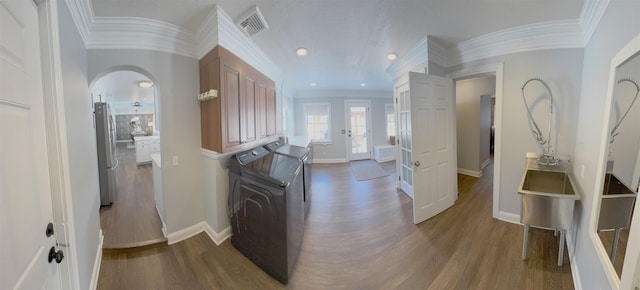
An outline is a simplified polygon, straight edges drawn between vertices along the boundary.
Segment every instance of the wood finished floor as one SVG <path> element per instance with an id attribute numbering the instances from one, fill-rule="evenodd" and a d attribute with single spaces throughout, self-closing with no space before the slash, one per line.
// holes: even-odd
<path id="1" fill-rule="evenodd" d="M 620 234 L 616 256 L 615 263 L 614 261 L 613 265 L 619 277 L 621 276 L 626 250 L 628 240 L 629 236 L 629 228 L 622 230 Z M 608 254 L 609 254 L 613 246 L 614 236 L 615 236 L 614 231 L 602 231 L 598 234 L 601 241 Z"/>
<path id="2" fill-rule="evenodd" d="M 574 289 L 567 253 L 563 268 L 556 265 L 558 242 L 551 231 L 531 229 L 528 259 L 521 261 L 522 226 L 492 219 L 492 166 L 487 167 L 482 178 L 458 176 L 460 195 L 454 206 L 437 216 L 418 225 L 412 223 L 412 200 L 394 187 L 396 178 L 394 162 L 386 162 L 383 167 L 392 174 L 386 177 L 360 182 L 356 182 L 348 164 L 314 164 L 314 178 L 312 204 L 306 226 L 302 249 L 289 284 L 282 285 L 263 272 L 234 248 L 228 240 L 217 246 L 203 233 L 171 246 L 161 246 L 141 251 L 103 254 L 97 289 L 395 289 Z"/>
<path id="3" fill-rule="evenodd" d="M 166 242 L 162 229 L 162 224 L 157 212 L 154 198 L 152 169 L 151 164 L 137 165 L 135 158 L 135 148 L 127 148 L 127 143 L 118 143 L 116 152 L 119 164 L 116 170 L 116 185 L 117 191 L 112 205 L 100 207 L 100 216 L 101 228 L 104 236 L 103 249 L 132 247 L 159 242 Z"/>

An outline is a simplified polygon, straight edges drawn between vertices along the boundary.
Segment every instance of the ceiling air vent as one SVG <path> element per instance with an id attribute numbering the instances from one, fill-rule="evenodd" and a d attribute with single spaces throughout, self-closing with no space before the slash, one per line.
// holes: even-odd
<path id="1" fill-rule="evenodd" d="M 256 5 L 236 20 L 236 23 L 240 28 L 247 36 L 251 36 L 263 30 L 268 29 L 268 25 L 265 20 L 260 11 Z"/>

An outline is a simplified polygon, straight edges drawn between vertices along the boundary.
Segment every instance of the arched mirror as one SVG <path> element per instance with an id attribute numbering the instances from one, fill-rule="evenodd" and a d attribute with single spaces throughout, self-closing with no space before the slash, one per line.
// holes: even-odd
<path id="1" fill-rule="evenodd" d="M 598 237 L 607 253 L 608 261 L 617 274 L 618 280 L 621 275 L 629 238 L 629 231 L 640 180 L 640 120 L 640 52 L 636 51 L 635 53 L 628 53 L 629 57 L 620 60 L 615 69 L 615 75 L 609 87 L 612 91 L 610 119 L 607 133 L 608 145 L 606 166 L 602 191 L 599 197 L 600 207 L 596 228 Z"/>

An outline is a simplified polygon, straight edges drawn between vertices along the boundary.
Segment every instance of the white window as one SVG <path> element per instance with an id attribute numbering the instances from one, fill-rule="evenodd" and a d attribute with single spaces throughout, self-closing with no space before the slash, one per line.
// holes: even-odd
<path id="1" fill-rule="evenodd" d="M 303 105 L 304 114 L 304 118 L 306 126 L 306 134 L 308 140 L 319 142 L 331 142 L 330 125 L 330 103 L 308 103 Z"/>
<path id="2" fill-rule="evenodd" d="M 395 115 L 394 106 L 393 104 L 385 104 L 386 126 L 386 137 L 388 142 L 390 140 L 390 136 L 395 136 L 396 134 L 396 119 Z"/>

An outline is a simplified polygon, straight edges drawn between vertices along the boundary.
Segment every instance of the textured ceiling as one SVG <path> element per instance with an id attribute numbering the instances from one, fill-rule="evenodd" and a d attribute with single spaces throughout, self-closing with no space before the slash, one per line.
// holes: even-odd
<path id="1" fill-rule="evenodd" d="M 448 46 L 485 34 L 508 28 L 547 21 L 578 19 L 583 5 L 583 0 L 260 0 L 131 0 L 93 0 L 94 15 L 111 17 L 124 16 L 150 18 L 171 23 L 193 32 L 216 3 L 234 20 L 254 5 L 258 5 L 270 28 L 255 35 L 251 38 L 279 68 L 283 73 L 285 89 L 295 91 L 322 90 L 391 90 L 392 80 L 385 70 L 391 63 L 384 56 L 389 52 L 395 52 L 401 56 L 415 46 L 418 41 L 429 35 Z M 308 48 L 309 54 L 305 57 L 297 57 L 295 49 L 301 46 Z M 315 88 L 308 85 L 312 82 L 318 83 Z M 359 85 L 363 82 L 367 83 L 366 88 Z"/>

